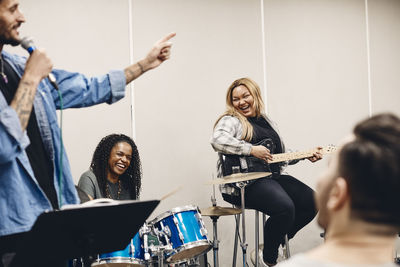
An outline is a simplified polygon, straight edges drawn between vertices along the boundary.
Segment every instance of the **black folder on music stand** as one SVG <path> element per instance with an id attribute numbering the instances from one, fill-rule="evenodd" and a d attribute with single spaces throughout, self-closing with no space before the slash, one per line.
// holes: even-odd
<path id="1" fill-rule="evenodd" d="M 99 254 L 124 249 L 160 202 L 159 200 L 139 201 L 129 201 L 115 201 L 111 203 L 97 204 L 93 206 L 87 206 L 42 213 L 37 219 L 30 232 L 27 232 L 22 241 L 18 244 L 16 262 L 16 266 L 54 266 L 67 261 L 68 259 L 77 258 L 87 255 Z"/>

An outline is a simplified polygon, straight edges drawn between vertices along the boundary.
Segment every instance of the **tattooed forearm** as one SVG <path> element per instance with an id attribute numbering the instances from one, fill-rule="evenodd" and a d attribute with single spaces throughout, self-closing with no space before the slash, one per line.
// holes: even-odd
<path id="1" fill-rule="evenodd" d="M 138 62 L 126 68 L 124 71 L 126 78 L 126 84 L 127 84 L 139 77 L 139 76 L 145 72 L 145 71 L 142 64 Z"/>
<path id="2" fill-rule="evenodd" d="M 22 130 L 26 129 L 28 122 L 32 109 L 33 101 L 35 96 L 36 90 L 36 84 L 32 82 L 21 80 L 20 84 L 14 97 L 11 103 L 11 107 L 14 108 L 19 118 Z"/>

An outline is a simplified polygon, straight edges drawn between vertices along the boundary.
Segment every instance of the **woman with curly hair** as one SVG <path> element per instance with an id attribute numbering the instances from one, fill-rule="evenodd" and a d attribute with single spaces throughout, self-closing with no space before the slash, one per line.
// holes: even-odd
<path id="1" fill-rule="evenodd" d="M 89 170 L 82 174 L 77 186 L 94 199 L 101 198 L 109 198 L 117 200 L 121 200 L 138 199 L 141 187 L 141 166 L 139 154 L 136 146 L 133 140 L 129 137 L 123 134 L 112 134 L 103 138 L 96 147 Z"/>

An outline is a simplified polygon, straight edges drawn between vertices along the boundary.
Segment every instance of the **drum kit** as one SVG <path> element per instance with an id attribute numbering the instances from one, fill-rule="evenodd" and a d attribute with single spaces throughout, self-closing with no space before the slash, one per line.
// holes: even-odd
<path id="1" fill-rule="evenodd" d="M 163 213 L 149 222 L 145 223 L 131 240 L 125 249 L 109 253 L 99 254 L 91 266 L 94 267 L 127 267 L 150 266 L 198 266 L 199 257 L 213 248 L 214 262 L 214 267 L 218 267 L 218 250 L 217 221 L 220 216 L 235 215 L 242 213 L 242 226 L 244 226 L 244 204 L 241 209 L 217 206 L 215 198 L 215 190 L 213 186 L 212 206 L 201 210 L 197 207 L 192 205 L 177 207 Z M 261 172 L 259 173 L 237 173 L 217 179 L 213 179 L 209 184 L 214 185 L 232 183 L 236 184 L 244 190 L 245 182 L 267 176 L 271 173 Z M 213 222 L 213 241 L 210 241 L 207 236 L 207 231 L 202 219 L 202 215 L 210 217 Z M 243 231 L 243 246 L 245 246 L 245 235 Z"/>
<path id="2" fill-rule="evenodd" d="M 174 208 L 161 214 L 151 221 L 145 223 L 131 240 L 127 247 L 122 250 L 98 255 L 96 260 L 92 263 L 91 267 L 124 267 L 159 266 L 187 266 L 198 257 L 211 249 L 211 244 L 207 237 L 207 231 L 205 227 L 198 208 L 195 206 L 190 205 Z"/>

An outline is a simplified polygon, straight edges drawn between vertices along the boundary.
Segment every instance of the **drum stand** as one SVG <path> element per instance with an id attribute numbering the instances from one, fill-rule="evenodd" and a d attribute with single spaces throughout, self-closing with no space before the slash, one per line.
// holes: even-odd
<path id="1" fill-rule="evenodd" d="M 164 252 L 168 250 L 172 250 L 171 249 L 170 245 L 166 245 L 168 246 L 161 246 L 157 247 L 157 248 L 155 252 L 156 256 L 157 254 L 157 259 L 158 267 L 164 267 Z"/>
<path id="2" fill-rule="evenodd" d="M 166 245 L 168 246 L 160 246 L 154 251 L 153 252 L 156 256 L 157 254 L 157 261 L 158 267 L 164 267 L 164 252 L 168 250 L 170 250 L 170 246 Z M 148 266 L 152 266 L 154 265 L 150 265 Z"/>
<path id="3" fill-rule="evenodd" d="M 217 221 L 219 218 L 219 216 L 211 216 L 210 218 L 212 219 L 213 223 L 213 251 L 214 267 L 218 267 L 219 265 L 218 254 L 219 246 L 219 242 L 217 234 Z M 214 207 L 216 207 L 216 204 L 215 191 L 214 191 L 214 195 L 211 198 L 213 208 Z M 213 189 L 214 190 L 214 187 Z"/>
<path id="4" fill-rule="evenodd" d="M 151 231 L 151 228 L 145 223 L 141 229 L 139 230 L 139 234 L 142 239 L 143 237 L 143 243 L 144 255 L 144 259 L 145 261 L 149 261 L 151 257 L 150 255 L 148 243 L 148 236 Z M 131 250 L 134 251 L 134 250 L 135 249 Z"/>
<path id="5" fill-rule="evenodd" d="M 171 250 L 172 248 L 170 244 L 168 243 L 167 245 L 163 246 L 158 246 L 153 253 L 156 254 L 158 259 L 157 258 L 158 267 L 163 267 L 164 265 L 164 252 L 167 250 Z M 156 229 L 154 229 L 154 234 L 159 238 L 162 236 L 168 240 L 166 237 L 168 236 L 164 231 Z"/>

